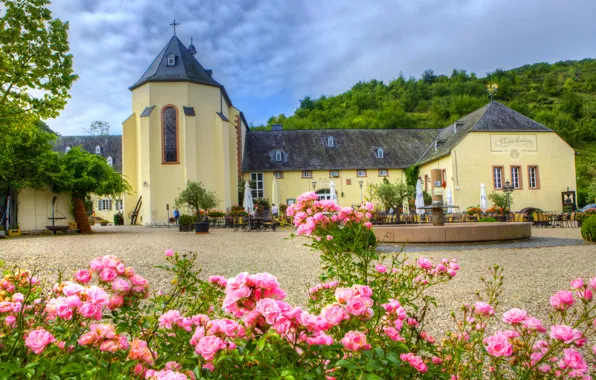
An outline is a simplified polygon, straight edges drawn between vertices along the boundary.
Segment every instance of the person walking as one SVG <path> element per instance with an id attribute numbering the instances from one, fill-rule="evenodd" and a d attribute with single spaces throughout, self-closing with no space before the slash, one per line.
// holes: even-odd
<path id="1" fill-rule="evenodd" d="M 176 208 L 173 213 L 176 225 L 180 224 L 179 223 L 180 213 L 178 209 Z"/>
<path id="2" fill-rule="evenodd" d="M 278 206 L 277 206 L 274 204 L 272 204 L 272 216 L 277 218 L 279 215 L 279 210 Z"/>

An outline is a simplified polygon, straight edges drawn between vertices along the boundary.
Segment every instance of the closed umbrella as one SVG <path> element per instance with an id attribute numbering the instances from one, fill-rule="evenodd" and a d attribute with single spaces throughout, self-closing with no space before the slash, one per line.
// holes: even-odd
<path id="1" fill-rule="evenodd" d="M 254 205 L 252 197 L 252 190 L 248 181 L 245 182 L 245 187 L 243 203 L 244 210 L 250 215 L 252 216 L 253 212 Z"/>
<path id="2" fill-rule="evenodd" d="M 417 182 L 416 187 L 416 200 L 415 198 L 416 213 L 420 215 L 424 213 L 424 209 L 420 208 L 425 206 L 422 185 L 420 178 Z"/>
<path id="3" fill-rule="evenodd" d="M 273 178 L 272 189 L 272 204 L 279 206 L 280 202 L 279 187 L 278 181 L 276 177 Z"/>
<path id="4" fill-rule="evenodd" d="M 485 213 L 488 208 L 488 203 L 485 186 L 483 183 L 481 183 L 480 188 L 480 209 Z"/>
<path id="5" fill-rule="evenodd" d="M 450 187 L 447 191 L 446 196 L 447 205 L 449 206 L 453 205 L 453 197 L 452 192 Z M 450 207 L 449 209 L 448 207 L 448 213 L 453 213 L 454 211 L 454 209 Z"/>
<path id="6" fill-rule="evenodd" d="M 336 204 L 338 204 L 336 189 L 336 186 L 334 182 L 332 181 L 331 180 L 329 185 L 331 196 L 331 200 Z"/>

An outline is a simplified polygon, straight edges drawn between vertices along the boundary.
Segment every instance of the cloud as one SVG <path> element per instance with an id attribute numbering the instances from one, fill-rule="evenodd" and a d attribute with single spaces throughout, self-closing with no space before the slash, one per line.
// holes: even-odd
<path id="1" fill-rule="evenodd" d="M 565 2 L 550 0 L 371 0 L 364 2 L 333 0 L 322 1 L 246 0 L 227 2 L 219 0 L 162 1 L 138 0 L 105 0 L 97 2 L 82 0 L 55 0 L 51 6 L 54 16 L 70 22 L 69 38 L 79 80 L 73 86 L 69 103 L 58 119 L 48 121 L 51 127 L 63 134 L 79 134 L 94 120 L 110 121 L 114 133 L 121 133 L 121 123 L 131 114 L 131 97 L 128 87 L 138 79 L 173 34 L 169 23 L 174 19 L 181 23 L 177 30 L 178 37 L 187 45 L 193 36 L 198 59 L 205 67 L 213 69 L 217 80 L 225 85 L 236 106 L 243 110 L 249 122 L 262 123 L 269 117 L 280 113 L 291 114 L 302 97 L 341 93 L 359 81 L 374 79 L 389 81 L 403 72 L 405 76 L 417 76 L 430 67 L 438 73 L 450 73 L 453 68 L 461 68 L 482 75 L 497 68 L 511 68 L 530 63 L 584 58 L 593 55 L 593 37 L 596 33 L 596 25 L 590 17 L 596 13 L 596 3 L 590 0 L 572 0 Z"/>

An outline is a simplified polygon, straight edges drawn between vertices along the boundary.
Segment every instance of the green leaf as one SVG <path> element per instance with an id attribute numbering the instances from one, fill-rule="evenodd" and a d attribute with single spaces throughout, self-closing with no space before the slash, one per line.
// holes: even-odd
<path id="1" fill-rule="evenodd" d="M 355 370 L 359 368 L 355 363 L 343 359 L 336 362 L 336 366 L 343 367 L 351 370 Z"/>
<path id="2" fill-rule="evenodd" d="M 378 360 L 374 360 L 370 361 L 366 364 L 365 369 L 368 371 L 373 371 L 383 369 L 383 367 L 382 363 Z"/>
<path id="3" fill-rule="evenodd" d="M 375 374 L 369 373 L 366 374 L 366 379 L 369 380 L 382 380 L 384 379 Z"/>

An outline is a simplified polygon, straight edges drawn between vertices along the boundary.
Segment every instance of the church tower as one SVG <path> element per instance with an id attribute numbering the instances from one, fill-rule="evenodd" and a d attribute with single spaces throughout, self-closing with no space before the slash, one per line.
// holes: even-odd
<path id="1" fill-rule="evenodd" d="M 188 180 L 201 181 L 207 189 L 215 192 L 220 200 L 219 210 L 225 211 L 238 202 L 238 180 L 240 176 L 243 141 L 248 128 L 242 113 L 234 107 L 224 87 L 213 78 L 213 72 L 204 68 L 195 57 L 196 49 L 192 43 L 188 48 L 174 35 L 149 66 L 140 79 L 129 88 L 132 93 L 132 115 L 124 121 L 122 142 L 123 174 L 133 188 L 132 193 L 124 198 L 125 218 L 134 209 L 141 196 L 143 201 L 136 224 L 165 224 L 172 215 L 174 200 Z"/>

